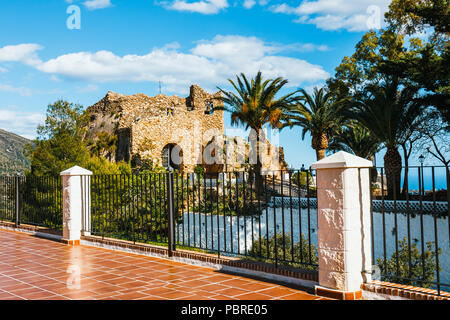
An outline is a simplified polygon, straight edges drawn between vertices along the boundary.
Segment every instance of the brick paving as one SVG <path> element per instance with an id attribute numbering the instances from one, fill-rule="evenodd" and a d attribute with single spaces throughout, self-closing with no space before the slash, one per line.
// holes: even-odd
<path id="1" fill-rule="evenodd" d="M 40 238 L 26 234 L 4 230 L 0 230 L 0 300 L 131 300 L 299 300 L 312 300 L 325 299 L 294 288 L 240 276 L 226 274 L 211 268 L 190 265 L 169 260 L 81 245 L 75 247 L 64 245 L 58 242 Z M 73 275 L 80 274 L 78 286 Z"/>

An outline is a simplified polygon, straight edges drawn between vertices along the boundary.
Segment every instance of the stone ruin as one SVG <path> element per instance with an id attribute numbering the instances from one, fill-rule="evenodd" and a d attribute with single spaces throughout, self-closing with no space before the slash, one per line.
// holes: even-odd
<path id="1" fill-rule="evenodd" d="M 89 120 L 87 138 L 91 145 L 97 144 L 100 138 L 108 137 L 111 146 L 102 150 L 101 155 L 114 162 L 121 161 L 131 161 L 135 165 L 144 160 L 149 161 L 155 165 L 166 167 L 170 166 L 185 172 L 192 172 L 196 166 L 201 165 L 207 172 L 242 171 L 246 166 L 244 162 L 249 157 L 250 149 L 248 142 L 244 139 L 239 137 L 225 137 L 224 132 L 224 112 L 215 108 L 223 105 L 219 98 L 221 93 L 209 94 L 197 85 L 191 85 L 189 97 L 168 96 L 161 94 L 151 97 L 141 93 L 133 95 L 123 95 L 112 92 L 108 92 L 105 97 L 87 109 Z M 265 138 L 263 145 L 262 159 L 264 171 L 287 169 L 282 148 L 276 148 Z M 233 145 L 233 155 L 226 157 L 226 149 Z"/>

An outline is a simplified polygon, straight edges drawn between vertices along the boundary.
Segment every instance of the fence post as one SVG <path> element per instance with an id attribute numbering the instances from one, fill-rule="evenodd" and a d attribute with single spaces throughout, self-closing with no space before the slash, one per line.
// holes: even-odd
<path id="1" fill-rule="evenodd" d="M 91 235 L 91 175 L 86 175 L 81 176 L 81 180 L 82 202 L 82 219 L 81 232 L 82 236 L 87 236 Z"/>
<path id="2" fill-rule="evenodd" d="M 317 170 L 318 224 L 319 283 L 316 287 L 316 294 L 346 300 L 361 299 L 361 284 L 371 281 L 372 257 L 371 251 L 370 186 L 369 168 L 373 167 L 372 162 L 341 151 L 313 164 L 312 168 Z"/>
<path id="3" fill-rule="evenodd" d="M 176 249 L 175 234 L 174 226 L 175 222 L 174 205 L 174 191 L 173 172 L 169 171 L 166 175 L 167 179 L 167 196 L 168 202 L 167 200 L 168 220 L 168 257 L 172 257 L 173 253 Z"/>
<path id="4" fill-rule="evenodd" d="M 20 177 L 16 176 L 14 182 L 15 180 L 15 227 L 17 228 L 20 224 L 20 204 L 21 206 L 20 199 Z"/>
<path id="5" fill-rule="evenodd" d="M 63 235 L 62 242 L 71 245 L 78 245 L 80 242 L 81 232 L 85 229 L 83 224 L 87 218 L 90 222 L 90 179 L 85 178 L 91 176 L 92 172 L 77 166 L 71 168 L 61 172 L 63 193 Z M 85 182 L 89 180 L 89 184 Z"/>

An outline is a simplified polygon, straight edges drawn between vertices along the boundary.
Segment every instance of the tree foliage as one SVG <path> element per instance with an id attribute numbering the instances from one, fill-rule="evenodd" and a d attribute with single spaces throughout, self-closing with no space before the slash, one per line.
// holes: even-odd
<path id="1" fill-rule="evenodd" d="M 283 127 L 288 127 L 298 126 L 302 128 L 302 138 L 303 140 L 308 132 L 312 137 L 311 147 L 316 150 L 317 159 L 319 160 L 325 157 L 325 151 L 328 147 L 329 140 L 340 131 L 345 119 L 343 111 L 347 107 L 348 99 L 337 99 L 331 94 L 326 92 L 324 88 L 315 88 L 312 95 L 308 94 L 303 88 L 300 91 L 302 95 L 302 100 L 288 108 L 284 120 Z"/>
<path id="2" fill-rule="evenodd" d="M 261 173 L 262 163 L 260 153 L 260 144 L 263 140 L 262 133 L 263 126 L 267 124 L 274 128 L 281 128 L 285 111 L 300 100 L 295 91 L 277 98 L 282 88 L 289 82 L 281 77 L 263 80 L 262 73 L 258 72 L 256 76 L 249 81 L 244 73 L 236 77 L 236 82 L 230 79 L 228 80 L 236 92 L 228 91 L 218 88 L 222 95 L 218 99 L 224 103 L 224 107 L 216 107 L 216 109 L 223 109 L 231 113 L 231 125 L 242 125 L 247 129 L 251 128 L 253 131 L 250 136 L 251 147 L 251 151 L 255 158 L 256 162 L 253 168 L 256 173 L 257 190 L 261 191 L 262 183 Z"/>
<path id="3" fill-rule="evenodd" d="M 376 85 L 368 85 L 365 91 L 365 96 L 357 101 L 351 111 L 358 122 L 367 128 L 373 137 L 383 144 L 387 149 L 384 159 L 386 170 L 388 193 L 389 197 L 400 196 L 400 176 L 402 163 L 398 148 L 405 140 L 411 130 L 415 130 L 416 122 L 424 109 L 423 102 L 418 96 L 418 89 L 414 87 L 400 87 L 399 82 L 395 79 Z"/>
<path id="4" fill-rule="evenodd" d="M 390 175 L 396 174 L 395 185 L 400 183 L 399 175 L 392 170 L 394 165 L 401 166 L 402 159 L 396 147 L 401 146 L 403 150 L 404 165 L 408 168 L 408 159 L 413 150 L 413 145 L 423 147 L 422 140 L 428 140 L 441 162 L 443 157 L 434 149 L 433 136 L 418 131 L 421 124 L 427 122 L 427 113 L 438 112 L 442 125 L 440 133 L 448 138 L 450 126 L 450 45 L 448 29 L 449 13 L 449 0 L 393 0 L 385 16 L 388 27 L 377 32 L 372 30 L 366 33 L 357 44 L 353 54 L 344 58 L 336 70 L 335 76 L 327 80 L 327 85 L 331 93 L 337 97 L 350 97 L 356 101 L 355 105 L 361 105 L 361 100 L 373 105 L 369 108 L 361 108 L 356 112 L 349 113 L 348 117 L 356 120 L 368 129 L 370 135 L 382 142 L 382 146 L 387 148 L 385 163 Z M 400 107 L 402 103 L 404 112 L 394 111 L 392 101 Z M 389 83 L 395 84 L 396 90 L 385 91 Z M 339 149 L 347 146 L 338 144 Z M 405 169 L 405 177 L 409 170 Z M 411 108 L 414 103 L 417 107 Z"/>
<path id="5" fill-rule="evenodd" d="M 292 243 L 291 236 L 290 234 L 277 233 L 276 235 L 262 237 L 254 240 L 248 255 L 253 259 L 259 261 L 274 263 L 274 260 L 278 260 L 279 264 L 296 266 L 300 266 L 304 269 L 308 269 L 315 270 L 318 263 L 318 255 L 316 246 L 313 244 L 310 245 L 306 237 L 302 234 L 299 242 Z"/>
<path id="6" fill-rule="evenodd" d="M 344 126 L 340 134 L 334 136 L 329 143 L 328 150 L 334 152 L 342 150 L 363 158 L 374 160 L 375 155 L 379 150 L 381 146 L 380 140 L 375 136 L 365 127 L 356 121 L 351 121 Z"/>
<path id="7" fill-rule="evenodd" d="M 276 97 L 280 90 L 289 82 L 285 79 L 281 78 L 263 80 L 261 72 L 258 72 L 254 79 L 248 80 L 245 74 L 242 73 L 240 77 L 236 75 L 236 82 L 230 79 L 228 80 L 235 90 L 236 93 L 218 88 L 222 94 L 222 97 L 217 98 L 225 103 L 224 109 L 231 113 L 231 117 L 232 125 L 244 125 L 246 129 L 251 128 L 258 132 L 265 124 L 269 124 L 274 128 L 281 128 L 281 122 L 284 110 L 295 103 L 300 99 L 296 95 L 296 91 L 292 92 L 278 98 Z"/>
<path id="8" fill-rule="evenodd" d="M 427 242 L 425 251 L 421 253 L 418 248 L 416 243 L 412 243 L 409 247 L 406 237 L 402 240 L 399 240 L 399 248 L 398 253 L 394 252 L 391 257 L 385 261 L 381 258 L 377 258 L 377 264 L 381 270 L 382 274 L 387 281 L 427 288 L 432 286 L 431 282 L 435 281 L 436 267 L 436 254 L 441 255 L 442 249 L 438 248 L 437 252 L 433 242 Z"/>
<path id="9" fill-rule="evenodd" d="M 94 173 L 105 174 L 127 173 L 131 172 L 129 164 L 123 163 L 112 163 L 101 156 L 100 150 L 95 150 L 91 151 L 87 144 L 85 137 L 88 118 L 81 105 L 74 104 L 63 100 L 60 100 L 48 106 L 45 121 L 43 125 L 37 127 L 38 138 L 26 146 L 24 152 L 31 162 L 31 170 L 26 175 L 41 176 L 48 175 L 54 177 L 58 177 L 61 172 L 73 166 L 77 165 L 93 171 Z M 104 139 L 109 141 L 110 137 L 104 137 Z M 110 146 L 110 142 L 104 142 Z"/>

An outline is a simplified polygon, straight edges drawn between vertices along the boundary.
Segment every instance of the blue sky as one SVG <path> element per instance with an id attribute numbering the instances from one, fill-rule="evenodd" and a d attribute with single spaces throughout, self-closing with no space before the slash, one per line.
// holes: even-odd
<path id="1" fill-rule="evenodd" d="M 223 0 L 182 0 L 170 1 L 118 0 L 16 0 L 0 2 L 0 128 L 31 138 L 35 135 L 35 127 L 44 117 L 47 105 L 61 98 L 87 107 L 99 100 L 110 90 L 123 94 L 144 93 L 151 96 L 158 94 L 158 81 L 162 81 L 163 93 L 186 96 L 190 84 L 195 83 L 212 92 L 217 86 L 228 88 L 226 79 L 240 72 L 253 75 L 260 69 L 266 77 L 283 76 L 289 80 L 289 90 L 301 87 L 308 89 L 322 85 L 345 55 L 352 55 L 355 45 L 371 25 L 378 23 L 390 0 L 247 0 L 243 1 Z M 284 147 L 287 161 L 295 167 L 312 164 L 316 157 L 310 146 L 310 137 L 301 142 L 299 129 L 285 129 L 280 136 L 280 145 Z M 71 5 L 80 9 L 80 29 L 68 29 L 67 20 L 72 16 L 66 12 Z M 225 116 L 225 125 L 230 128 L 229 116 Z M 378 156 L 381 165 L 382 153 Z"/>

